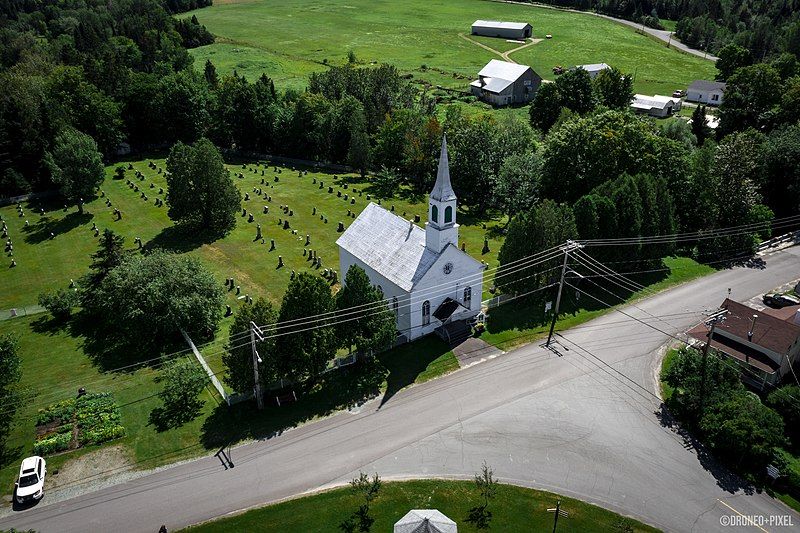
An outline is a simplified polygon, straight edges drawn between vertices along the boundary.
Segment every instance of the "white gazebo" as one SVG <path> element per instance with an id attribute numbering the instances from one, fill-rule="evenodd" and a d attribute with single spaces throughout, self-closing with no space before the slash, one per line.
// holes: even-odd
<path id="1" fill-rule="evenodd" d="M 455 522 L 437 510 L 433 509 L 424 509 L 422 510 L 411 510 L 394 525 L 394 533 L 457 533 L 457 526 Z"/>

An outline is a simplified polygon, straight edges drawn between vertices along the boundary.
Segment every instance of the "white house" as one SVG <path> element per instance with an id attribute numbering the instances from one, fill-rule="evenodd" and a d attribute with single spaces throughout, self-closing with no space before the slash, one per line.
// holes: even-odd
<path id="1" fill-rule="evenodd" d="M 593 80 L 601 71 L 611 68 L 610 66 L 604 63 L 596 63 L 598 64 L 593 64 L 579 65 L 575 68 L 581 68 L 587 71 Z"/>
<path id="2" fill-rule="evenodd" d="M 696 80 L 688 87 L 686 97 L 687 101 L 719 106 L 722 102 L 726 85 L 726 83 L 714 81 L 702 80 Z"/>
<path id="3" fill-rule="evenodd" d="M 636 94 L 630 106 L 634 111 L 641 113 L 645 113 L 651 116 L 661 118 L 670 116 L 681 109 L 682 103 L 680 98 L 676 98 L 658 95 L 651 96 Z"/>
<path id="4" fill-rule="evenodd" d="M 456 196 L 451 186 L 446 138 L 442 142 L 440 158 L 436 181 L 429 198 L 428 220 L 425 229 L 371 202 L 339 238 L 340 270 L 343 279 L 351 265 L 357 265 L 364 269 L 373 284 L 380 288 L 396 315 L 398 332 L 408 340 L 419 338 L 447 325 L 457 326 L 480 313 L 483 275 L 485 265 L 458 248 L 458 225 L 456 221 Z"/>

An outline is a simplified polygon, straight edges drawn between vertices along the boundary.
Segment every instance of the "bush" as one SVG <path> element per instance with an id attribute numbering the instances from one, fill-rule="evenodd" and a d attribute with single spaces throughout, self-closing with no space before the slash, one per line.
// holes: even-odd
<path id="1" fill-rule="evenodd" d="M 71 433 L 58 433 L 50 437 L 37 441 L 34 445 L 33 450 L 33 454 L 43 456 L 66 450 L 68 449 L 72 438 Z"/>
<path id="2" fill-rule="evenodd" d="M 77 306 L 79 302 L 77 292 L 70 290 L 59 289 L 58 291 L 47 293 L 41 293 L 38 298 L 38 303 L 52 314 L 55 319 L 60 320 L 66 320 L 70 318 L 73 307 Z"/>

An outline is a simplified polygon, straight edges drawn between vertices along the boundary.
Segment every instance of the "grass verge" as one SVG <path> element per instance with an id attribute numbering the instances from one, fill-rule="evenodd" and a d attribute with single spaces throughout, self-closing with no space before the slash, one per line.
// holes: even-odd
<path id="1" fill-rule="evenodd" d="M 653 532 L 658 530 L 630 518 L 626 518 L 597 506 L 547 492 L 503 484 L 499 484 L 496 496 L 488 506 L 492 513 L 490 532 L 548 531 L 552 528 L 553 516 L 547 509 L 555 506 L 557 500 L 561 500 L 561 508 L 570 514 L 558 521 L 558 532 L 581 532 L 585 533 L 614 531 Z M 240 514 L 188 528 L 191 533 L 258 531 L 299 531 L 340 532 L 339 524 L 358 508 L 360 502 L 347 486 L 253 510 Z M 375 518 L 372 531 L 391 531 L 394 523 L 412 509 L 437 509 L 456 522 L 459 531 L 464 533 L 478 531 L 472 523 L 466 521 L 470 509 L 480 504 L 480 496 L 473 482 L 444 480 L 416 480 L 403 482 L 385 482 L 370 508 L 370 515 Z"/>

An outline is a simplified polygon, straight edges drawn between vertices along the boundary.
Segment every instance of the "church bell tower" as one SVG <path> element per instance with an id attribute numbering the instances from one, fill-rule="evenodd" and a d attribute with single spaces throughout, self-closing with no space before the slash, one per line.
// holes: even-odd
<path id="1" fill-rule="evenodd" d="M 426 236 L 426 247 L 439 254 L 449 243 L 458 246 L 458 225 L 456 221 L 456 196 L 452 188 L 450 178 L 446 136 L 444 136 L 442 143 L 436 181 L 429 198 L 429 206 L 428 221 L 425 226 Z"/>

